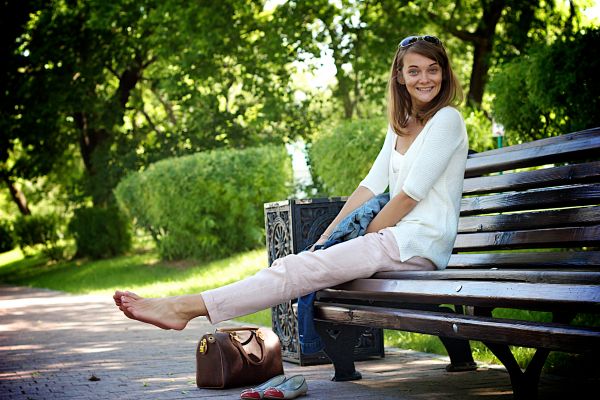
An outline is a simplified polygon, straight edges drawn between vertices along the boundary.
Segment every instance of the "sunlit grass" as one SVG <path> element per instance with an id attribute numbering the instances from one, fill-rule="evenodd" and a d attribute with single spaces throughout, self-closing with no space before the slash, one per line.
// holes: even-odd
<path id="1" fill-rule="evenodd" d="M 134 290 L 145 296 L 166 296 L 198 292 L 230 283 L 252 274 L 266 266 L 267 260 L 264 250 L 254 250 L 224 259 L 206 263 L 188 261 L 180 263 L 160 262 L 154 252 L 124 256 L 104 260 L 90 261 L 77 260 L 47 265 L 43 257 L 20 258 L 16 256 L 8 257 L 9 261 L 0 265 L 0 282 L 60 290 L 77 294 L 109 294 L 118 289 L 127 289 Z"/>
<path id="2" fill-rule="evenodd" d="M 42 256 L 24 257 L 19 251 L 15 250 L 0 255 L 0 283 L 58 290 L 75 294 L 112 295 L 116 289 L 133 291 L 143 296 L 158 297 L 196 293 L 231 283 L 253 274 L 267 265 L 267 256 L 264 249 L 237 254 L 225 259 L 205 263 L 192 261 L 178 262 L 168 262 L 160 261 L 156 252 L 152 251 L 101 260 L 79 260 L 50 263 Z M 270 325 L 270 314 L 268 310 L 240 318 L 245 322 L 261 325 Z"/>
<path id="3" fill-rule="evenodd" d="M 0 253 L 0 268 L 5 265 L 21 260 L 24 257 L 23 254 L 19 248 L 17 248 L 10 251 L 4 253 Z"/>

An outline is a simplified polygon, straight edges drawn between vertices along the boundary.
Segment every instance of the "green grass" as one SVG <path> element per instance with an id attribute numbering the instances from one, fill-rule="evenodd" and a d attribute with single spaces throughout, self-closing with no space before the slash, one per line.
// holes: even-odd
<path id="1" fill-rule="evenodd" d="M 0 255 L 0 283 L 52 289 L 77 294 L 91 294 L 111 296 L 116 289 L 131 290 L 143 296 L 157 297 L 196 293 L 233 282 L 253 274 L 267 265 L 267 254 L 261 249 L 246 252 L 212 262 L 199 262 L 195 261 L 169 262 L 160 261 L 156 252 L 149 250 L 105 260 L 78 260 L 53 263 L 40 254 L 26 257 L 17 249 Z M 590 371 L 597 375 L 600 371 L 593 357 L 571 355 L 552 351 L 546 366 L 546 371 L 563 375 L 590 376 Z M 385 345 L 444 355 L 447 354 L 440 340 L 435 336 L 397 331 L 385 330 Z M 502 317 L 542 321 L 549 320 L 550 315 L 546 313 L 496 309 L 494 315 Z M 475 360 L 490 363 L 499 363 L 495 356 L 480 342 L 471 341 Z M 263 326 L 271 326 L 270 309 L 236 319 L 242 322 Z M 513 351 L 519 364 L 524 368 L 533 355 L 533 349 L 514 347 Z M 577 323 L 597 325 L 597 317 L 585 317 Z"/>
<path id="2" fill-rule="evenodd" d="M 90 294 L 111 296 L 118 289 L 131 290 L 143 296 L 158 297 L 196 293 L 231 283 L 253 274 L 267 265 L 267 257 L 265 250 L 256 250 L 234 255 L 228 258 L 205 263 L 191 261 L 175 262 L 165 262 L 159 260 L 156 252 L 150 251 L 102 260 L 79 260 L 50 263 L 41 254 L 25 258 L 18 249 L 0 255 L 0 283 L 58 290 L 76 294 Z M 244 322 L 260 325 L 270 325 L 270 310 L 265 310 L 239 319 Z"/>

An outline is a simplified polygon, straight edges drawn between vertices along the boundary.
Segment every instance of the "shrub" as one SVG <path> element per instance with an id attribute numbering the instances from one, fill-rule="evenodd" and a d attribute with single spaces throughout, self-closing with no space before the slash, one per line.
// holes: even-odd
<path id="1" fill-rule="evenodd" d="M 21 248 L 32 247 L 39 244 L 44 245 L 58 242 L 59 237 L 58 228 L 58 217 L 54 214 L 47 214 L 45 215 L 33 215 L 19 216 L 14 225 L 15 234 L 18 244 Z"/>
<path id="2" fill-rule="evenodd" d="M 350 195 L 369 171 L 378 154 L 385 139 L 387 128 L 387 120 L 383 117 L 340 122 L 333 130 L 319 133 L 308 147 L 308 158 L 315 185 L 323 196 L 345 196 Z M 483 112 L 467 108 L 461 111 L 464 115 L 471 150 L 482 151 L 494 148 L 494 143 L 491 131 L 491 123 Z"/>
<path id="3" fill-rule="evenodd" d="M 115 195 L 122 210 L 140 226 L 151 233 L 163 258 L 168 259 L 196 258 L 211 259 L 255 247 L 263 243 L 264 235 L 263 203 L 285 199 L 290 194 L 291 168 L 290 158 L 284 147 L 265 146 L 240 150 L 218 150 L 177 158 L 166 159 L 151 165 L 147 170 L 129 175 L 121 181 L 115 190 Z"/>
<path id="4" fill-rule="evenodd" d="M 15 241 L 12 228 L 9 222 L 0 221 L 0 253 L 12 250 L 15 246 Z"/>
<path id="5" fill-rule="evenodd" d="M 102 208 L 88 207 L 75 210 L 74 215 L 69 224 L 69 230 L 75 239 L 77 250 L 76 256 L 81 257 L 88 257 L 96 259 L 111 257 L 122 254 L 131 248 L 131 233 L 129 223 L 125 217 L 116 207 L 106 208 Z"/>
<path id="6" fill-rule="evenodd" d="M 367 174 L 371 166 L 378 154 L 385 138 L 387 122 L 385 118 L 376 118 L 351 121 L 345 121 L 337 125 L 333 130 L 318 134 L 313 140 L 308 151 L 313 178 L 321 182 L 326 195 L 335 196 L 341 196 L 350 195 L 360 182 Z"/>
<path id="7" fill-rule="evenodd" d="M 572 35 L 564 35 L 550 45 L 540 44 L 530 50 L 527 54 L 508 63 L 490 80 L 489 89 L 494 96 L 493 111 L 496 119 L 506 128 L 511 145 L 518 143 L 594 127 L 600 125 L 600 115 L 597 111 L 600 107 L 600 82 L 597 78 L 597 72 L 600 68 L 600 58 L 590 55 L 590 49 L 600 47 L 600 29 L 595 28 Z"/>
<path id="8" fill-rule="evenodd" d="M 48 214 L 44 215 L 28 215 L 18 217 L 14 225 L 14 230 L 17 243 L 26 255 L 32 248 L 41 247 L 44 254 L 51 259 L 57 261 L 64 258 L 65 247 L 58 244 L 63 235 L 59 231 L 59 217 L 55 214 Z"/>
<path id="9" fill-rule="evenodd" d="M 495 139 L 492 135 L 492 124 L 483 111 L 466 107 L 463 111 L 463 115 L 465 116 L 465 123 L 469 141 L 469 148 L 478 152 L 481 152 L 492 149 L 496 147 Z"/>

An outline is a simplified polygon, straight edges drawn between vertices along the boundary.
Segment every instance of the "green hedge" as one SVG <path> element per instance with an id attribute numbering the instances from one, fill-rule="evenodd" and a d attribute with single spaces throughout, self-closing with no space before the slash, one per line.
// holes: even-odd
<path id="1" fill-rule="evenodd" d="M 53 213 L 42 215 L 31 215 L 19 216 L 14 223 L 14 232 L 17 244 L 19 245 L 24 254 L 28 256 L 33 254 L 36 250 L 41 248 L 43 254 L 52 260 L 57 261 L 62 260 L 65 256 L 65 247 L 59 243 L 63 236 L 62 232 L 64 227 L 60 223 L 60 219 L 58 215 Z"/>
<path id="2" fill-rule="evenodd" d="M 32 247 L 39 244 L 43 245 L 56 243 L 59 239 L 59 225 L 58 216 L 54 214 L 48 214 L 44 215 L 31 215 L 19 216 L 14 223 L 14 230 L 18 245 L 23 249 L 26 247 Z"/>
<path id="3" fill-rule="evenodd" d="M 308 148 L 308 156 L 312 174 L 320 195 L 327 196 L 346 196 L 351 194 L 368 172 L 380 150 L 387 132 L 387 119 L 383 118 L 378 118 L 343 121 L 331 130 L 317 134 Z M 469 138 L 469 148 L 478 151 L 483 151 L 495 148 L 494 139 L 491 135 L 491 123 L 481 111 L 466 108 L 462 110 Z"/>
<path id="4" fill-rule="evenodd" d="M 367 173 L 378 154 L 385 139 L 387 123 L 386 118 L 375 118 L 341 122 L 332 131 L 322 132 L 316 136 L 308 148 L 308 152 L 313 178 L 320 182 L 325 195 L 334 196 L 343 196 L 350 195 Z"/>
<path id="5" fill-rule="evenodd" d="M 7 221 L 0 221 L 0 253 L 12 250 L 15 246 L 15 239 L 13 233 L 12 225 Z"/>
<path id="6" fill-rule="evenodd" d="M 69 224 L 69 231 L 75 239 L 77 250 L 76 257 L 90 257 L 96 259 L 111 257 L 122 254 L 130 249 L 132 240 L 129 222 L 124 216 L 115 206 L 111 208 L 80 208 L 74 211 L 74 215 Z"/>
<path id="7" fill-rule="evenodd" d="M 163 160 L 152 165 L 145 171 L 131 174 L 121 181 L 115 190 L 118 204 L 137 225 L 149 231 L 154 238 L 163 259 L 180 259 L 185 258 L 208 259 L 221 257 L 264 244 L 264 226 L 263 203 L 285 199 L 289 196 L 291 189 L 291 160 L 283 146 L 266 146 L 241 150 L 219 150 Z"/>

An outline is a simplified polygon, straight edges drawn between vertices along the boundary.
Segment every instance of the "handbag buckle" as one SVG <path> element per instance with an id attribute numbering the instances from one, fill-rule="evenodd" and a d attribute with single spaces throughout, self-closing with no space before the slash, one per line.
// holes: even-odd
<path id="1" fill-rule="evenodd" d="M 261 340 L 264 342 L 265 338 L 264 337 L 264 333 L 262 331 L 258 330 L 256 332 L 256 336 Z"/>
<path id="2" fill-rule="evenodd" d="M 203 337 L 200 343 L 199 350 L 198 348 L 199 353 L 204 354 L 207 350 L 207 339 Z"/>
<path id="3" fill-rule="evenodd" d="M 242 341 L 242 339 L 238 336 L 236 331 L 233 331 L 229 332 L 231 338 L 241 343 Z"/>

